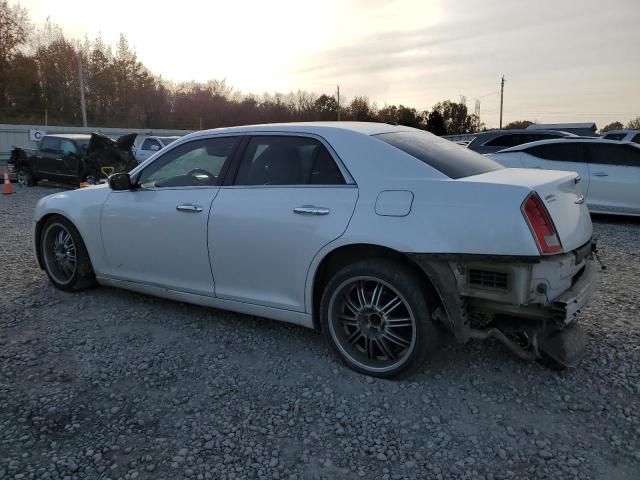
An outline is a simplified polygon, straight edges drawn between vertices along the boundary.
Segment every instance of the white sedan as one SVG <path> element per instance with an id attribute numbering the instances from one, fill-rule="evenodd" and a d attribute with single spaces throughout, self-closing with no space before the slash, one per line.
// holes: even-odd
<path id="1" fill-rule="evenodd" d="M 576 137 L 563 139 L 539 141 L 520 145 L 487 155 L 506 167 L 527 168 L 572 171 L 577 172 L 581 178 L 578 188 L 585 197 L 589 210 L 594 213 L 640 216 L 640 144 L 601 139 Z"/>
<path id="2" fill-rule="evenodd" d="M 110 176 L 109 184 L 50 195 L 39 202 L 35 210 L 34 243 L 36 258 L 54 286 L 67 291 L 79 291 L 98 283 L 177 300 L 285 321 L 320 330 L 347 366 L 370 375 L 389 377 L 418 368 L 437 348 L 440 327 L 450 330 L 459 342 L 494 337 L 522 358 L 543 360 L 557 367 L 575 366 L 585 348 L 585 336 L 575 320 L 591 296 L 594 283 L 592 225 L 573 173 L 504 168 L 488 158 L 420 130 L 388 124 L 331 122 L 249 126 L 196 132 L 180 139 L 134 170 Z"/>

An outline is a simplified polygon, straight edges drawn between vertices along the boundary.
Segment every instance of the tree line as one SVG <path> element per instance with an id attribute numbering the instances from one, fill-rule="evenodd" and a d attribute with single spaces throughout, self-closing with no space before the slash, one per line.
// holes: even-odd
<path id="1" fill-rule="evenodd" d="M 479 118 L 469 113 L 465 104 L 448 100 L 437 103 L 429 110 L 420 110 L 406 105 L 377 105 L 364 96 L 357 96 L 338 106 L 336 95 L 325 93 L 319 94 L 303 91 L 267 94 L 246 94 L 235 90 L 223 80 L 174 83 L 152 73 L 141 62 L 123 33 L 114 47 L 106 43 L 100 36 L 92 40 L 86 37 L 81 41 L 67 38 L 60 27 L 49 21 L 37 29 L 30 21 L 27 10 L 18 4 L 10 5 L 7 0 L 0 0 L 0 123 L 21 123 L 65 125 L 81 125 L 79 62 L 82 66 L 88 124 L 93 126 L 141 128 L 198 129 L 275 122 L 337 120 L 339 108 L 341 120 L 372 121 L 395 123 L 427 130 L 439 135 L 471 133 L 485 129 Z M 520 128 L 532 122 L 524 121 L 513 122 L 505 128 Z M 639 118 L 629 123 L 628 128 L 640 126 Z M 622 124 L 617 122 L 604 128 L 620 128 Z"/>
<path id="2" fill-rule="evenodd" d="M 101 37 L 80 41 L 66 38 L 61 28 L 48 20 L 43 27 L 35 28 L 29 19 L 28 12 L 17 4 L 10 6 L 6 0 L 0 0 L 0 123 L 45 123 L 60 125 L 81 125 L 79 62 L 82 66 L 88 125 L 108 127 L 195 129 L 273 122 L 337 120 L 339 107 L 341 120 L 390 122 L 428 130 L 439 135 L 469 133 L 483 128 L 478 119 L 467 111 L 466 105 L 447 100 L 439 103 L 429 110 L 421 110 L 405 105 L 386 105 L 379 107 L 364 96 L 356 96 L 339 106 L 333 94 L 302 91 L 256 95 L 239 92 L 223 81 L 172 83 L 150 72 L 139 59 L 123 33 L 115 46 L 107 45 Z"/>

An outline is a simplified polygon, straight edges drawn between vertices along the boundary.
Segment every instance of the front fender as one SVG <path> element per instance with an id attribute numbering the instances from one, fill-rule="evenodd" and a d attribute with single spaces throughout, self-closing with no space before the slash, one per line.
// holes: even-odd
<path id="1" fill-rule="evenodd" d="M 39 265 L 42 269 L 38 246 L 42 226 L 51 215 L 60 215 L 71 221 L 78 230 L 84 242 L 95 272 L 99 273 L 106 268 L 106 257 L 102 243 L 100 221 L 102 207 L 112 191 L 105 185 L 97 185 L 81 189 L 56 193 L 42 198 L 37 204 L 34 211 L 34 224 L 32 229 L 33 235 L 32 240 L 34 252 Z"/>

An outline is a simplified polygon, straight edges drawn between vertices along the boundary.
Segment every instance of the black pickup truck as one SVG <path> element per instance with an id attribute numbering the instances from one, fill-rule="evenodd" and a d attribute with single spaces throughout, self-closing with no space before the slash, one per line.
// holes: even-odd
<path id="1" fill-rule="evenodd" d="M 46 135 L 42 138 L 39 150 L 22 149 L 17 147 L 12 150 L 8 165 L 10 175 L 15 175 L 19 184 L 23 186 L 31 186 L 44 179 L 56 182 L 77 185 L 82 182 L 93 183 L 98 183 L 101 178 L 105 178 L 115 172 L 127 172 L 137 165 L 131 151 L 136 134 L 129 134 L 121 137 L 116 141 L 97 133 L 90 134 L 64 134 Z"/>

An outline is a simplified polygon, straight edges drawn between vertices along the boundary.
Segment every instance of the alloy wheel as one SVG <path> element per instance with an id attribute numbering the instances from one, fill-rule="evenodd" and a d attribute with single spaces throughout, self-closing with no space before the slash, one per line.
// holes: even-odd
<path id="1" fill-rule="evenodd" d="M 58 223 L 53 223 L 46 230 L 43 237 L 43 255 L 47 269 L 51 276 L 59 283 L 63 285 L 68 284 L 72 280 L 75 273 L 77 264 L 76 255 L 76 247 L 72 236 L 68 229 L 63 225 Z"/>
<path id="2" fill-rule="evenodd" d="M 414 350 L 416 341 L 416 323 L 414 315 L 408 302 L 391 284 L 374 277 L 356 277 L 343 282 L 335 291 L 331 298 L 329 308 L 329 325 L 333 339 L 343 355 L 360 368 L 377 373 L 381 373 L 395 368 L 405 362 Z"/>

